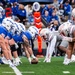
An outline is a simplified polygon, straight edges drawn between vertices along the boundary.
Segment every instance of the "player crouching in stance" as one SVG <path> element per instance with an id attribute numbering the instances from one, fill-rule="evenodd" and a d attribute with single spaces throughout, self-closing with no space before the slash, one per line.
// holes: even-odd
<path id="1" fill-rule="evenodd" d="M 5 38 L 7 35 L 11 27 L 12 23 L 10 22 L 8 22 L 10 21 L 6 19 L 5 22 L 3 19 L 2 25 L 0 27 L 0 45 L 2 49 L 2 51 L 4 55 L 4 56 L 7 60 L 8 63 L 10 67 L 14 66 L 12 62 L 11 63 L 12 57 L 11 53 L 10 48 L 7 47 Z M 10 19 L 9 17 L 8 19 Z"/>
<path id="2" fill-rule="evenodd" d="M 65 35 L 63 38 L 63 40 L 65 40 L 69 42 L 68 49 L 67 47 L 65 58 L 63 64 L 67 65 L 71 62 L 71 58 L 74 46 L 75 42 L 75 25 L 74 27 L 75 21 L 75 7 L 72 11 L 72 18 L 73 24 L 71 25 L 64 25 L 64 24 L 59 27 L 60 33 L 66 34 Z M 65 38 L 65 36 L 66 36 L 66 37 Z"/>
<path id="3" fill-rule="evenodd" d="M 53 35 L 53 34 L 49 29 L 45 28 L 40 31 L 40 35 L 43 39 L 43 40 L 48 42 L 48 48 L 47 46 L 46 56 L 44 62 L 48 62 L 46 63 L 51 62 L 51 58 L 54 50 L 55 50 L 56 40 L 57 40 L 56 36 Z"/>
<path id="4" fill-rule="evenodd" d="M 38 29 L 35 26 L 30 26 L 27 31 L 23 31 L 23 29 L 21 29 L 21 27 L 18 24 L 15 25 L 14 23 L 14 27 L 12 28 L 12 32 L 14 30 L 15 35 L 12 36 L 12 34 L 10 33 L 11 36 L 13 37 L 9 37 L 9 34 L 8 37 L 9 37 L 9 39 L 11 39 L 11 41 L 9 41 L 9 43 L 10 45 L 14 45 L 15 44 L 15 41 L 17 43 L 19 42 L 19 43 L 21 42 L 23 44 L 23 48 L 24 48 L 25 53 L 29 61 L 31 63 L 31 57 L 34 59 L 35 59 L 36 62 L 38 62 L 38 59 L 35 57 L 33 53 L 32 48 L 30 47 L 30 45 L 29 45 L 29 40 L 31 40 L 31 39 L 35 39 L 36 37 L 39 33 L 38 33 L 39 32 Z M 16 25 L 18 25 L 16 26 Z M 11 44 L 11 43 L 13 43 Z M 32 56 L 30 57 L 30 56 Z"/>

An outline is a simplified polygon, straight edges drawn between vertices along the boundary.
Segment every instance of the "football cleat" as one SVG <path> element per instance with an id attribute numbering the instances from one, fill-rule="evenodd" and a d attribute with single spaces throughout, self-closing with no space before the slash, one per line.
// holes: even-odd
<path id="1" fill-rule="evenodd" d="M 75 62 L 75 55 L 72 55 L 71 60 L 71 62 Z"/>
<path id="2" fill-rule="evenodd" d="M 64 62 L 63 63 L 64 65 L 68 65 L 69 64 L 71 59 L 65 58 Z"/>

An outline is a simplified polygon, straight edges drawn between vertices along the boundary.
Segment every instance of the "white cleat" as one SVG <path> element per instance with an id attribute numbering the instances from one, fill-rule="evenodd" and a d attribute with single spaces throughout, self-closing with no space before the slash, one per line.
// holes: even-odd
<path id="1" fill-rule="evenodd" d="M 64 65 L 68 65 L 69 64 L 71 59 L 65 58 L 64 62 L 63 63 Z"/>
<path id="2" fill-rule="evenodd" d="M 71 62 L 75 62 L 75 55 L 72 55 L 71 60 Z"/>
<path id="3" fill-rule="evenodd" d="M 48 59 L 46 57 L 43 62 L 47 62 Z"/>
<path id="4" fill-rule="evenodd" d="M 13 62 L 14 65 L 17 66 L 21 64 L 22 63 L 19 59 L 15 59 Z"/>
<path id="5" fill-rule="evenodd" d="M 42 62 L 50 63 L 52 61 L 50 59 L 46 59 Z"/>
<path id="6" fill-rule="evenodd" d="M 15 67 L 15 65 L 13 64 L 9 64 L 9 67 Z"/>
<path id="7" fill-rule="evenodd" d="M 1 58 L 4 64 L 8 64 L 8 62 L 6 58 L 4 57 Z"/>
<path id="8" fill-rule="evenodd" d="M 14 64 L 15 66 L 19 66 L 20 65 L 19 62 L 15 62 Z"/>
<path id="9" fill-rule="evenodd" d="M 49 58 L 46 62 L 46 63 L 50 63 L 51 61 Z"/>
<path id="10" fill-rule="evenodd" d="M 15 65 L 10 61 L 8 61 L 9 65 L 9 67 L 15 67 Z"/>
<path id="11" fill-rule="evenodd" d="M 48 60 L 46 59 L 45 58 L 43 62 L 46 62 Z"/>

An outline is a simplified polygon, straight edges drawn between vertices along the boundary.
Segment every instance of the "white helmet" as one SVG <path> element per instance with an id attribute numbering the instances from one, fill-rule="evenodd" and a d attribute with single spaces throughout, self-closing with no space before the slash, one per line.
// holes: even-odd
<path id="1" fill-rule="evenodd" d="M 39 34 L 39 29 L 38 28 L 34 26 L 30 26 L 28 29 L 28 30 L 33 38 L 37 35 Z"/>
<path id="2" fill-rule="evenodd" d="M 0 6 L 0 15 L 3 11 L 3 7 Z"/>
<path id="3" fill-rule="evenodd" d="M 5 18 L 4 20 L 3 18 L 2 25 L 9 31 L 10 30 L 12 25 L 13 25 L 13 20 L 9 18 Z"/>
<path id="4" fill-rule="evenodd" d="M 21 23 L 19 23 L 19 27 L 21 31 L 25 32 L 26 30 L 25 26 Z"/>
<path id="5" fill-rule="evenodd" d="M 59 30 L 58 28 L 59 33 L 65 33 L 63 34 L 67 36 L 68 34 L 69 28 L 72 24 L 68 21 L 59 26 Z"/>
<path id="6" fill-rule="evenodd" d="M 11 26 L 11 31 L 14 35 L 15 33 L 19 34 L 23 31 L 22 30 L 19 23 L 18 22 L 14 22 L 12 28 Z"/>
<path id="7" fill-rule="evenodd" d="M 15 32 L 16 30 L 18 35 L 19 34 L 22 32 L 25 32 L 26 30 L 25 26 L 21 23 L 19 23 L 15 22 L 14 26 L 15 28 Z"/>
<path id="8" fill-rule="evenodd" d="M 45 28 L 40 31 L 40 36 L 42 37 L 46 37 L 44 38 L 48 39 L 48 36 L 50 32 L 49 29 Z"/>
<path id="9" fill-rule="evenodd" d="M 72 17 L 74 17 L 75 19 L 75 7 L 72 11 Z"/>

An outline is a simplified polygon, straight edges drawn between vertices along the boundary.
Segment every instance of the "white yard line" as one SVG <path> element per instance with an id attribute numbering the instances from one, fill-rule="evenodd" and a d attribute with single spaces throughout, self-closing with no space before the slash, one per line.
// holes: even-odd
<path id="1" fill-rule="evenodd" d="M 27 73 L 31 74 L 32 73 L 36 73 L 32 71 L 26 71 L 24 72 L 20 72 L 23 73 Z M 11 74 L 15 72 L 3 72 L 1 73 L 9 74 L 10 73 Z"/>
<path id="2" fill-rule="evenodd" d="M 10 67 L 15 71 L 13 72 L 1 72 L 4 73 L 15 73 L 17 75 L 22 75 L 22 73 L 16 68 L 18 67 Z"/>
<path id="3" fill-rule="evenodd" d="M 15 72 L 13 72 L 1 72 L 5 74 L 11 74 Z"/>
<path id="4" fill-rule="evenodd" d="M 23 73 L 36 73 L 32 71 L 26 71 L 24 72 L 20 72 Z"/>
<path id="5" fill-rule="evenodd" d="M 11 67 L 14 71 L 16 75 L 22 75 L 22 73 L 15 67 Z"/>

